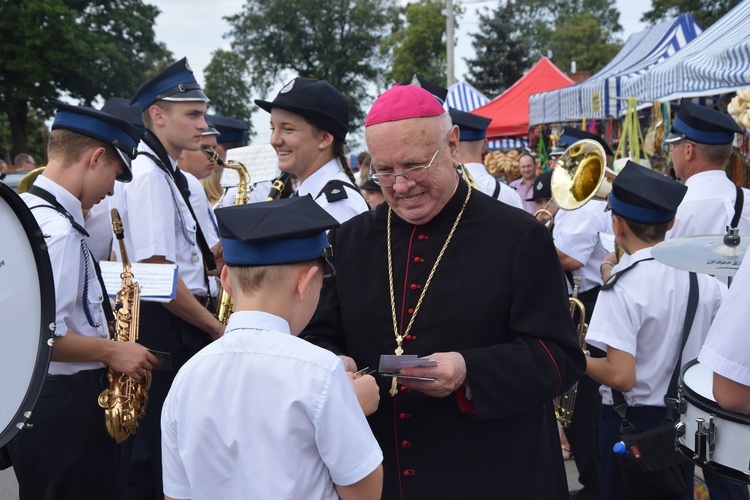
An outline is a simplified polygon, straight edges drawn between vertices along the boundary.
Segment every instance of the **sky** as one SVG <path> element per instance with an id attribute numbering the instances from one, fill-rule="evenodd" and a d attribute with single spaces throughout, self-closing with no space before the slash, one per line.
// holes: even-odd
<path id="1" fill-rule="evenodd" d="M 168 50 L 172 51 L 176 60 L 186 56 L 200 84 L 204 84 L 202 71 L 210 62 L 212 53 L 218 49 L 228 50 L 230 46 L 229 41 L 223 37 L 229 30 L 229 25 L 223 18 L 241 11 L 245 0 L 212 0 L 208 2 L 204 0 L 146 0 L 151 4 L 155 5 L 162 11 L 156 20 L 156 39 L 166 44 Z M 496 7 L 498 0 L 462 0 L 465 12 L 457 21 L 460 29 L 456 30 L 457 41 L 454 54 L 455 77 L 459 82 L 468 71 L 465 59 L 472 59 L 471 33 L 475 33 L 480 25 L 478 13 L 485 9 L 492 12 Z M 651 8 L 651 0 L 615 0 L 620 13 L 620 23 L 624 29 L 622 36 L 623 42 L 629 35 L 647 28 L 639 20 L 643 13 Z M 253 126 L 257 134 L 252 143 L 257 144 L 268 143 L 268 137 L 265 112 L 260 111 L 252 116 Z M 254 97 L 271 100 L 285 82 L 280 81 L 270 95 Z M 560 68 L 567 72 L 570 68 Z"/>

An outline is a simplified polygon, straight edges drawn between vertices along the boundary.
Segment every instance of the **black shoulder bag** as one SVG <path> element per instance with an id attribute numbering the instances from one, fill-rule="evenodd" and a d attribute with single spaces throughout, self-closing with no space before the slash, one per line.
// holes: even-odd
<path id="1" fill-rule="evenodd" d="M 665 398 L 666 414 L 660 426 L 644 432 L 635 433 L 635 428 L 626 417 L 627 405 L 622 392 L 612 389 L 612 394 L 615 410 L 622 419 L 620 430 L 621 440 L 625 445 L 626 454 L 618 456 L 617 480 L 622 494 L 633 498 L 657 496 L 677 495 L 683 493 L 686 487 L 682 465 L 686 459 L 676 448 L 673 414 L 677 403 L 676 395 L 683 350 L 693 324 L 699 293 L 696 273 L 691 272 L 687 310 L 678 357 Z"/>

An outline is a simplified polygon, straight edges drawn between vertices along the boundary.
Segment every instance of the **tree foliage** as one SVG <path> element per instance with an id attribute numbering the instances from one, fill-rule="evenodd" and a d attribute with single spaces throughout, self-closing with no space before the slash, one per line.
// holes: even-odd
<path id="1" fill-rule="evenodd" d="M 0 18 L 0 109 L 9 121 L 14 152 L 24 152 L 26 148 L 27 116 L 30 108 L 39 110 L 43 117 L 50 114 L 48 100 L 66 95 L 90 105 L 98 96 L 132 95 L 154 67 L 148 65 L 162 60 L 168 55 L 164 46 L 155 42 L 153 24 L 160 10 L 139 0 L 3 0 Z"/>
<path id="2" fill-rule="evenodd" d="M 621 41 L 615 36 L 623 30 L 619 22 L 619 13 L 613 0 L 509 0 L 505 5 L 501 5 L 490 14 L 480 14 L 480 29 L 472 42 L 478 57 L 468 62 L 470 70 L 469 82 L 490 95 L 494 95 L 514 82 L 542 56 L 549 56 L 555 64 L 564 70 L 568 68 L 571 60 L 575 60 L 579 70 L 599 71 L 621 47 Z"/>
<path id="3" fill-rule="evenodd" d="M 204 71 L 205 85 L 204 91 L 211 100 L 208 104 L 211 111 L 217 114 L 246 121 L 250 127 L 247 135 L 252 138 L 254 134 L 251 121 L 252 107 L 252 94 L 250 86 L 245 79 L 245 63 L 241 57 L 233 52 L 219 49 L 214 52 L 211 61 Z"/>
<path id="4" fill-rule="evenodd" d="M 349 100 L 351 118 L 350 129 L 356 128 L 364 116 L 363 105 L 370 101 L 367 97 L 368 85 L 375 81 L 379 70 L 378 47 L 390 24 L 394 0 L 331 0 L 323 2 L 316 0 L 247 0 L 240 13 L 226 18 L 231 27 L 228 35 L 232 40 L 232 49 L 241 59 L 249 77 L 251 86 L 265 96 L 288 70 L 302 76 L 326 80 L 344 94 Z"/>
<path id="5" fill-rule="evenodd" d="M 605 32 L 595 17 L 587 12 L 578 15 L 576 19 L 564 21 L 554 32 L 551 39 L 551 43 L 554 48 L 554 62 L 559 68 L 566 70 L 571 67 L 571 62 L 575 60 L 577 68 L 584 69 L 596 72 L 610 62 L 620 49 L 620 45 L 611 41 L 609 34 Z M 598 50 L 589 50 L 593 45 Z"/>
<path id="6" fill-rule="evenodd" d="M 443 0 L 423 0 L 417 3 L 410 3 L 403 7 L 399 15 L 400 19 L 395 30 L 381 45 L 381 52 L 390 54 L 392 65 L 387 77 L 396 81 L 404 81 L 416 73 L 428 80 L 442 86 L 446 86 L 447 76 L 446 43 L 446 20 L 443 13 L 445 6 Z M 454 7 L 454 18 L 462 12 L 457 3 Z"/>
<path id="7" fill-rule="evenodd" d="M 474 34 L 472 44 L 476 54 L 474 58 L 466 61 L 469 70 L 466 81 L 488 96 L 497 96 L 522 76 L 524 71 L 530 66 L 528 57 L 529 47 L 528 41 L 520 35 L 523 31 L 517 17 L 516 4 L 509 0 L 506 5 L 501 5 L 492 13 L 479 13 L 480 20 L 478 33 Z"/>
<path id="8" fill-rule="evenodd" d="M 679 15 L 683 13 L 690 13 L 699 25 L 705 30 L 709 27 L 733 8 L 740 3 L 740 0 L 714 0 L 710 1 L 700 0 L 652 0 L 651 5 L 651 9 L 643 14 L 641 21 L 655 24 L 659 22 Z"/>

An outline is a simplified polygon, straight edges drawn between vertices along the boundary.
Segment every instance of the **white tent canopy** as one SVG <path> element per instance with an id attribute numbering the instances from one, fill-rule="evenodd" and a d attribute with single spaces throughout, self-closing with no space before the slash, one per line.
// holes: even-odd
<path id="1" fill-rule="evenodd" d="M 691 97 L 714 95 L 734 91 L 742 87 L 750 85 L 750 0 L 744 0 L 676 54 L 643 74 L 636 76 L 625 81 L 622 87 L 622 95 L 635 97 L 645 100 L 672 100 Z"/>
<path id="2" fill-rule="evenodd" d="M 673 56 L 701 33 L 701 30 L 690 14 L 683 14 L 676 18 L 663 22 L 630 36 L 621 50 L 604 68 L 587 80 L 576 85 L 558 90 L 532 95 L 529 102 L 530 110 L 530 125 L 574 120 L 582 118 L 604 118 L 608 116 L 617 116 L 624 113 L 626 103 L 620 98 L 627 95 L 622 88 L 624 82 L 636 75 L 640 75 Z"/>

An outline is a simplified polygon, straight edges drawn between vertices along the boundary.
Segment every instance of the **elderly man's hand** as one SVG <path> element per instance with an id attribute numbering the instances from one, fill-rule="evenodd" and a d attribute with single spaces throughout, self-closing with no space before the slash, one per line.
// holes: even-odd
<path id="1" fill-rule="evenodd" d="M 435 378 L 434 382 L 399 378 L 399 383 L 433 397 L 447 397 L 466 382 L 466 366 L 464 358 L 458 352 L 448 352 L 446 353 L 436 353 L 425 357 L 437 361 L 437 367 L 406 368 L 399 371 L 403 375 Z"/>

